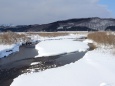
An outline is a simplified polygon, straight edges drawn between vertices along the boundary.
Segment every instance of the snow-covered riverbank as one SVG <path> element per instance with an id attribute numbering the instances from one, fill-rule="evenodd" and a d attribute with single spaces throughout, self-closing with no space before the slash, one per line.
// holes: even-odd
<path id="1" fill-rule="evenodd" d="M 76 44 L 76 43 L 71 40 L 75 40 L 77 38 L 82 38 L 87 36 L 85 35 L 78 35 L 74 34 L 70 34 L 65 36 L 51 37 L 42 37 L 38 35 L 34 35 L 30 36 L 31 40 L 31 41 L 36 42 L 36 41 L 40 41 L 42 42 L 38 45 L 36 45 L 36 49 L 39 51 L 39 55 L 35 57 L 43 56 L 55 55 L 63 53 L 68 53 L 74 51 L 79 49 L 78 46 L 79 45 L 74 46 L 74 44 Z M 19 51 L 19 48 L 21 44 L 17 43 L 18 44 L 9 44 L 9 45 L 7 44 L 3 45 L 5 44 L 0 44 L 0 58 L 6 57 L 7 56 L 15 52 Z M 64 48 L 67 47 L 71 49 L 69 51 Z M 55 41 L 57 40 L 62 40 L 60 41 Z M 42 50 L 45 48 L 45 51 Z M 87 49 L 87 46 L 85 45 L 82 46 L 86 46 Z M 49 47 L 52 46 L 52 48 Z M 74 48 L 74 49 L 73 51 L 73 46 Z M 59 42 L 61 43 L 56 43 Z M 52 40 L 54 41 L 51 41 Z M 67 41 L 68 40 L 70 41 Z M 54 52 L 56 53 L 53 53 Z M 44 52 L 44 55 L 43 54 Z"/>
<path id="2" fill-rule="evenodd" d="M 45 71 L 28 74 L 23 74 L 14 79 L 13 84 L 12 82 L 11 86 L 39 86 L 37 85 L 44 86 L 115 86 L 115 56 L 113 53 L 113 49 L 101 47 L 91 51 L 88 51 L 83 58 L 79 60 L 74 63 L 72 63 L 59 67 L 45 70 Z M 73 52 L 78 51 L 85 51 L 89 48 L 87 44 L 93 42 L 90 40 L 80 41 L 76 41 L 75 42 L 76 38 L 81 38 L 84 36 L 77 36 L 72 34 L 67 36 L 53 37 L 50 38 L 46 37 L 40 37 L 39 39 L 41 42 L 37 44 L 35 48 L 37 49 L 39 54 L 35 57 L 48 56 L 56 55 L 60 54 Z M 4 51 L 7 48 L 3 48 Z M 13 48 L 9 48 L 9 50 L 14 48 L 12 47 Z M 37 40 L 36 38 L 33 39 Z"/>
<path id="3" fill-rule="evenodd" d="M 115 63 L 115 56 L 111 53 L 113 50 L 101 48 L 98 48 L 92 51 L 88 51 L 83 58 L 74 63 L 68 64 L 64 66 L 56 68 L 46 70 L 42 72 L 35 73 L 29 74 L 23 74 L 16 78 L 12 84 L 10 85 L 13 86 L 38 86 L 36 85 L 45 86 L 115 86 L 115 67 L 114 69 Z M 87 50 L 87 42 L 93 42 L 88 40 L 87 40 L 83 42 L 74 41 L 71 39 L 65 39 L 61 40 L 55 40 L 43 41 L 37 45 L 36 44 L 36 49 L 38 49 L 39 55 L 37 56 L 44 56 L 57 54 L 64 53 L 72 52 L 82 50 Z"/>
<path id="4" fill-rule="evenodd" d="M 30 74 L 25 74 L 21 75 L 15 79 L 14 78 L 14 82 L 10 85 L 13 86 L 38 86 L 36 85 L 45 86 L 115 86 L 115 67 L 114 69 L 115 63 L 115 56 L 108 52 L 109 50 L 96 49 L 96 50 L 91 51 L 87 52 L 85 56 L 81 59 L 78 61 L 74 63 L 69 64 L 61 67 L 45 70 L 46 71 Z"/>
<path id="5" fill-rule="evenodd" d="M 98 49 L 91 51 L 87 52 L 85 56 L 83 58 L 78 61 L 74 63 L 69 64 L 61 67 L 45 70 L 46 71 L 30 74 L 24 74 L 20 76 L 15 79 L 11 86 L 38 86 L 36 85 L 44 86 L 48 86 L 46 85 L 53 86 L 115 86 L 115 67 L 114 69 L 115 64 L 115 60 L 114 55 L 113 55 L 106 50 L 99 50 Z"/>
<path id="6" fill-rule="evenodd" d="M 9 55 L 9 54 L 19 51 L 19 44 L 6 45 L 0 44 L 0 58 L 2 58 Z"/>

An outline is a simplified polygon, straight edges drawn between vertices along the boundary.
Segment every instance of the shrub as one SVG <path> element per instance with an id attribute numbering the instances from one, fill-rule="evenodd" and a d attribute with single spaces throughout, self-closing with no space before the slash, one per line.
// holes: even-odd
<path id="1" fill-rule="evenodd" d="M 23 41 L 26 41 L 27 39 L 27 38 L 24 34 L 20 34 L 13 32 L 10 31 L 2 33 L 0 35 L 0 44 L 11 44 Z"/>
<path id="2" fill-rule="evenodd" d="M 92 32 L 94 33 L 89 33 L 88 35 L 88 39 L 91 39 L 100 44 L 102 44 L 106 46 L 108 45 L 112 45 L 115 46 L 115 35 L 111 34 L 110 32 L 108 35 L 108 32 Z"/>

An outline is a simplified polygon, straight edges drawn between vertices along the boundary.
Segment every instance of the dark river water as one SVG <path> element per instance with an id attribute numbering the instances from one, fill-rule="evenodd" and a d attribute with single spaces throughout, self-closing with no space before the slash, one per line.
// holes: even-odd
<path id="1" fill-rule="evenodd" d="M 7 57 L 0 59 L 0 86 L 10 86 L 13 81 L 13 79 L 24 73 L 37 72 L 42 71 L 47 69 L 56 67 L 63 66 L 67 64 L 69 64 L 76 61 L 80 59 L 84 56 L 86 52 L 75 52 L 67 54 L 65 54 L 54 56 L 45 57 L 33 58 L 37 55 L 38 55 L 37 49 L 36 51 L 34 48 L 29 48 L 22 46 L 20 47 L 20 51 L 16 53 L 12 54 Z M 38 64 L 34 65 L 29 65 L 34 62 L 39 62 Z"/>

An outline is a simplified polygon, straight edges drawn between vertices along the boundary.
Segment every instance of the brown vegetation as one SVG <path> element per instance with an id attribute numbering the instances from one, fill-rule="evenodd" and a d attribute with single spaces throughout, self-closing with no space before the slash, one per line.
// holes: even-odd
<path id="1" fill-rule="evenodd" d="M 88 43 L 89 49 L 89 50 L 93 50 L 97 48 L 97 46 L 92 43 Z"/>
<path id="2" fill-rule="evenodd" d="M 112 45 L 115 46 L 115 35 L 110 33 L 111 32 L 96 32 L 92 33 L 89 33 L 88 35 L 88 39 L 91 39 L 100 44 L 102 44 L 106 46 L 108 45 Z"/>
<path id="3" fill-rule="evenodd" d="M 30 32 L 27 34 L 32 35 L 38 35 L 44 37 L 51 37 L 64 36 L 70 34 L 68 33 L 55 32 L 46 32 L 34 33 Z"/>
<path id="4" fill-rule="evenodd" d="M 27 38 L 24 34 L 20 34 L 13 32 L 10 31 L 2 33 L 0 35 L 0 44 L 11 44 L 23 41 L 26 41 L 27 39 Z"/>

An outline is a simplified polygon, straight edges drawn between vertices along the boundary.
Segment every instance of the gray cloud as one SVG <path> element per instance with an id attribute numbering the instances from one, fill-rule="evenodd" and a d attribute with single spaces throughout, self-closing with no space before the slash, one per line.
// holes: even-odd
<path id="1" fill-rule="evenodd" d="M 54 21 L 66 19 L 73 18 L 96 17 L 111 17 L 111 13 L 106 7 L 99 4 L 98 3 L 99 0 L 0 0 L 0 24 L 10 24 L 8 23 L 15 24 L 37 24 L 48 23 Z"/>

